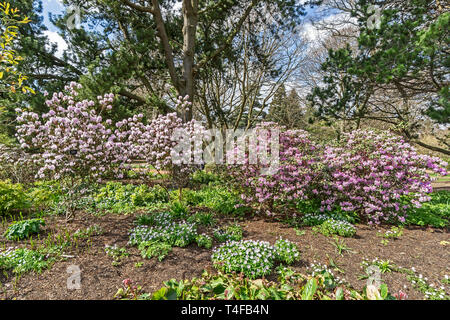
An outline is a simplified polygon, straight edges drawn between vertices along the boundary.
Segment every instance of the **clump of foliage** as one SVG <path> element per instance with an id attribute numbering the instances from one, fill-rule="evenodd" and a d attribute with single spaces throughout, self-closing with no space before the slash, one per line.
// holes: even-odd
<path id="1" fill-rule="evenodd" d="M 300 259 L 300 254 L 298 250 L 298 247 L 293 243 L 287 240 L 281 238 L 276 241 L 274 245 L 275 255 L 275 259 L 278 261 L 283 262 L 289 265 Z"/>
<path id="2" fill-rule="evenodd" d="M 207 249 L 213 248 L 212 247 L 213 240 L 212 237 L 206 234 L 199 234 L 196 238 L 196 242 L 199 247 L 203 247 Z"/>
<path id="3" fill-rule="evenodd" d="M 220 177 L 216 174 L 212 172 L 208 172 L 204 170 L 198 170 L 192 174 L 192 182 L 195 183 L 203 185 L 208 185 L 211 183 L 218 182 Z"/>
<path id="4" fill-rule="evenodd" d="M 258 158 L 256 163 L 249 152 L 241 150 L 237 147 L 230 152 L 229 157 L 235 160 L 236 164 L 229 165 L 228 170 L 235 183 L 236 187 L 241 191 L 242 200 L 258 209 L 265 214 L 272 215 L 277 205 L 286 204 L 294 205 L 300 200 L 308 200 L 313 194 L 309 192 L 313 190 L 310 186 L 315 184 L 315 180 L 318 172 L 315 167 L 317 163 L 317 147 L 309 138 L 308 133 L 302 130 L 290 130 L 278 132 L 273 130 L 277 124 L 269 123 L 263 123 L 255 129 L 255 139 L 251 139 L 249 149 L 253 152 L 257 152 L 259 156 L 267 154 L 266 158 Z M 271 152 L 272 140 L 279 144 L 279 159 Z"/>
<path id="5" fill-rule="evenodd" d="M 143 257 L 147 258 L 156 257 L 160 260 L 164 259 L 173 247 L 184 247 L 196 241 L 197 234 L 196 225 L 182 221 L 176 221 L 177 216 L 171 212 L 164 212 L 146 216 L 140 216 L 137 220 L 138 226 L 131 230 L 129 240 L 129 245 L 137 245 Z"/>
<path id="6" fill-rule="evenodd" d="M 14 249 L 10 248 L 2 251 L 0 248 L 0 270 L 11 270 L 13 273 L 20 274 L 30 271 L 40 272 L 48 267 L 52 263 L 51 259 L 46 259 L 45 254 L 37 251 L 31 250 L 24 248 Z"/>
<path id="7" fill-rule="evenodd" d="M 24 190 L 22 184 L 14 184 L 7 180 L 2 182 L 0 179 L 0 215 L 4 215 L 12 212 L 26 209 L 30 207 L 30 203 Z"/>
<path id="8" fill-rule="evenodd" d="M 332 219 L 327 219 L 321 224 L 313 229 L 314 230 L 321 233 L 326 236 L 334 235 L 338 235 L 344 237 L 351 237 L 355 235 L 356 233 L 356 229 L 352 224 L 345 221 L 338 220 Z"/>
<path id="9" fill-rule="evenodd" d="M 32 235 L 40 233 L 40 227 L 45 225 L 45 221 L 42 219 L 27 219 L 29 220 L 24 220 L 13 222 L 7 229 L 4 235 L 6 239 L 11 240 L 20 240 L 28 238 Z"/>
<path id="10" fill-rule="evenodd" d="M 389 229 L 383 233 L 380 233 L 379 231 L 379 235 L 388 240 L 391 239 L 398 239 L 402 236 L 403 232 L 403 228 L 401 227 L 394 226 Z"/>
<path id="11" fill-rule="evenodd" d="M 302 224 L 306 226 L 316 226 L 321 224 L 327 220 L 329 219 L 333 219 L 339 221 L 345 221 L 350 222 L 348 218 L 346 216 L 337 214 L 335 213 L 326 214 L 320 213 L 307 213 L 302 216 Z"/>
<path id="12" fill-rule="evenodd" d="M 413 273 L 407 275 L 407 279 L 411 282 L 415 289 L 423 293 L 426 300 L 450 300 L 450 294 L 446 292 L 445 287 L 443 286 L 438 287 L 429 283 L 426 278 L 425 279 L 421 274 Z"/>
<path id="13" fill-rule="evenodd" d="M 149 297 L 140 296 L 142 299 L 165 300 L 268 300 L 365 300 L 369 299 L 365 292 L 359 292 L 337 281 L 333 274 L 328 272 L 318 272 L 314 275 L 297 273 L 286 267 L 279 268 L 279 277 L 277 282 L 269 281 L 265 279 L 249 279 L 242 274 L 233 273 L 231 274 L 225 274 L 220 272 L 216 274 L 211 274 L 205 271 L 201 277 L 190 280 L 185 280 L 177 281 L 173 279 L 164 282 L 164 286 Z M 389 294 L 385 285 L 384 285 L 379 296 L 380 299 L 396 299 Z"/>
<path id="14" fill-rule="evenodd" d="M 213 265 L 218 269 L 227 273 L 234 272 L 242 272 L 248 277 L 254 279 L 271 273 L 275 258 L 274 250 L 270 243 L 262 241 L 246 240 L 241 241 L 233 241 L 227 242 L 220 247 L 214 250 L 212 256 Z"/>
<path id="15" fill-rule="evenodd" d="M 382 273 L 386 273 L 394 271 L 398 271 L 398 267 L 389 260 L 384 260 L 377 258 L 375 258 L 371 261 L 370 261 L 366 259 L 361 262 L 361 265 L 366 271 L 368 267 L 373 266 L 377 267 L 380 271 Z"/>
<path id="16" fill-rule="evenodd" d="M 241 226 L 237 224 L 233 224 L 235 225 L 230 225 L 223 227 L 214 229 L 214 235 L 215 239 L 219 242 L 234 241 L 238 241 L 242 239 L 243 237 L 243 231 Z"/>
<path id="17" fill-rule="evenodd" d="M 158 185 L 150 188 L 146 185 L 141 185 L 137 186 L 130 184 L 125 185 L 119 182 L 108 182 L 105 186 L 99 189 L 97 193 L 93 195 L 93 206 L 97 209 L 119 213 L 123 212 L 127 212 L 140 207 L 146 207 L 156 203 L 166 203 L 169 199 L 169 195 L 165 189 Z"/>
<path id="18" fill-rule="evenodd" d="M 131 231 L 129 243 L 132 245 L 138 245 L 143 242 L 162 242 L 167 243 L 173 246 L 184 247 L 195 241 L 196 229 L 194 224 L 171 222 L 166 223 L 168 224 L 150 227 L 144 226 L 138 226 Z"/>
<path id="19" fill-rule="evenodd" d="M 408 209 L 405 224 L 409 225 L 430 226 L 440 228 L 448 226 L 450 221 L 450 191 L 436 191 L 431 194 L 431 200 L 428 202 L 422 203 L 422 207 L 418 208 L 413 207 Z"/>
<path id="20" fill-rule="evenodd" d="M 239 199 L 239 195 L 233 190 L 224 186 L 207 186 L 197 191 L 189 190 L 184 191 L 183 196 L 183 201 L 192 206 L 204 207 L 210 209 L 214 212 L 222 214 L 234 214 L 239 215 L 245 211 L 245 207 L 242 207 L 242 200 Z"/>
<path id="21" fill-rule="evenodd" d="M 59 203 L 63 197 L 63 194 L 61 190 L 60 186 L 57 182 L 53 181 L 36 181 L 26 192 L 28 197 L 31 202 L 34 209 L 40 210 L 49 208 L 53 207 Z"/>
<path id="22" fill-rule="evenodd" d="M 172 245 L 166 242 L 158 241 L 144 241 L 140 243 L 139 242 L 138 249 L 140 250 L 142 258 L 150 259 L 153 257 L 157 257 L 159 261 L 162 261 L 172 250 Z"/>
<path id="23" fill-rule="evenodd" d="M 213 214 L 209 212 L 198 212 L 188 218 L 187 221 L 190 222 L 205 226 L 211 226 L 215 225 L 216 221 Z"/>
<path id="24" fill-rule="evenodd" d="M 112 264 L 113 266 L 117 266 L 121 264 L 121 260 L 124 258 L 129 256 L 129 254 L 126 249 L 127 248 L 122 248 L 118 246 L 116 244 L 112 246 L 108 245 L 105 245 L 105 253 L 109 256 L 111 256 L 114 260 Z"/>

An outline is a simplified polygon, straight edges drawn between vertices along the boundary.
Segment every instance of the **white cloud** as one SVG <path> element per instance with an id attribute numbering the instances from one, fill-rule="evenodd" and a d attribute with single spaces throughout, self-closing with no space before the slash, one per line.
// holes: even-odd
<path id="1" fill-rule="evenodd" d="M 68 45 L 66 41 L 56 32 L 46 30 L 48 31 L 44 31 L 44 33 L 48 38 L 50 43 L 55 44 L 57 45 L 57 49 L 56 56 L 61 58 L 64 51 L 64 50 L 68 49 Z"/>

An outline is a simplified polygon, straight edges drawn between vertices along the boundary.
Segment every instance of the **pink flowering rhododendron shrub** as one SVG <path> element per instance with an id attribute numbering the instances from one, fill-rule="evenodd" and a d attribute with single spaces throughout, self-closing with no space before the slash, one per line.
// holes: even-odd
<path id="1" fill-rule="evenodd" d="M 356 212 L 371 223 L 379 223 L 383 221 L 404 221 L 406 209 L 411 205 L 420 207 L 421 203 L 430 200 L 428 194 L 432 192 L 431 179 L 428 173 L 432 171 L 444 175 L 448 174 L 444 168 L 448 165 L 438 158 L 419 154 L 414 147 L 407 143 L 400 137 L 387 132 L 379 133 L 372 131 L 358 130 L 344 136 L 339 146 L 329 146 L 324 149 L 322 160 L 323 168 L 322 186 L 320 193 L 322 211 L 332 211 L 338 208 L 344 211 Z"/>
<path id="2" fill-rule="evenodd" d="M 255 206 L 265 214 L 272 215 L 277 205 L 284 204 L 294 204 L 300 200 L 310 199 L 318 191 L 314 187 L 317 183 L 318 174 L 316 168 L 318 163 L 317 146 L 310 140 L 307 132 L 302 130 L 293 130 L 283 131 L 272 123 L 263 123 L 254 130 L 256 139 L 249 140 L 247 150 L 241 154 L 241 163 L 229 166 L 229 173 L 242 193 L 241 198 L 249 204 Z M 279 152 L 279 158 L 269 152 Z M 273 148 L 273 142 L 278 143 L 278 148 Z M 274 142 L 272 134 L 278 134 Z M 236 154 L 238 147 L 231 151 Z M 264 154 L 270 154 L 266 158 Z"/>

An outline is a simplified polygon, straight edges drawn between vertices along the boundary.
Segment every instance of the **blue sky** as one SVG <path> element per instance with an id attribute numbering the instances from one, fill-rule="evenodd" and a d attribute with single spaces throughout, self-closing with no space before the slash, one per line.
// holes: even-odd
<path id="1" fill-rule="evenodd" d="M 48 29 L 45 33 L 48 37 L 51 42 L 58 44 L 58 51 L 57 55 L 62 55 L 62 51 L 67 48 L 67 44 L 61 36 L 57 33 L 58 29 L 51 23 L 49 18 L 49 14 L 60 14 L 65 11 L 64 5 L 62 4 L 62 0 L 42 0 L 43 6 L 43 13 L 44 23 Z M 310 40 L 316 39 L 320 36 L 317 32 L 312 26 L 312 25 L 307 23 L 304 27 L 304 36 Z M 307 17 L 304 18 L 314 16 L 315 10 L 312 10 L 306 5 Z M 304 0 L 300 0 L 300 2 L 304 2 Z"/>

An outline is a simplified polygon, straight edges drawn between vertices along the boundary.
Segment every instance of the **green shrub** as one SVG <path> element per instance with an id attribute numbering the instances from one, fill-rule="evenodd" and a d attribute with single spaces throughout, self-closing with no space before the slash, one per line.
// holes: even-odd
<path id="1" fill-rule="evenodd" d="M 9 226 L 6 231 L 4 235 L 6 239 L 11 240 L 20 240 L 28 238 L 32 235 L 40 233 L 40 227 L 45 225 L 45 221 L 42 219 L 30 219 L 28 220 L 16 221 Z"/>
<path id="2" fill-rule="evenodd" d="M 11 212 L 16 211 L 24 210 L 30 208 L 30 202 L 29 202 L 23 187 L 21 184 L 13 184 L 8 180 L 4 181 L 0 181 L 0 215 L 4 215 Z"/>

